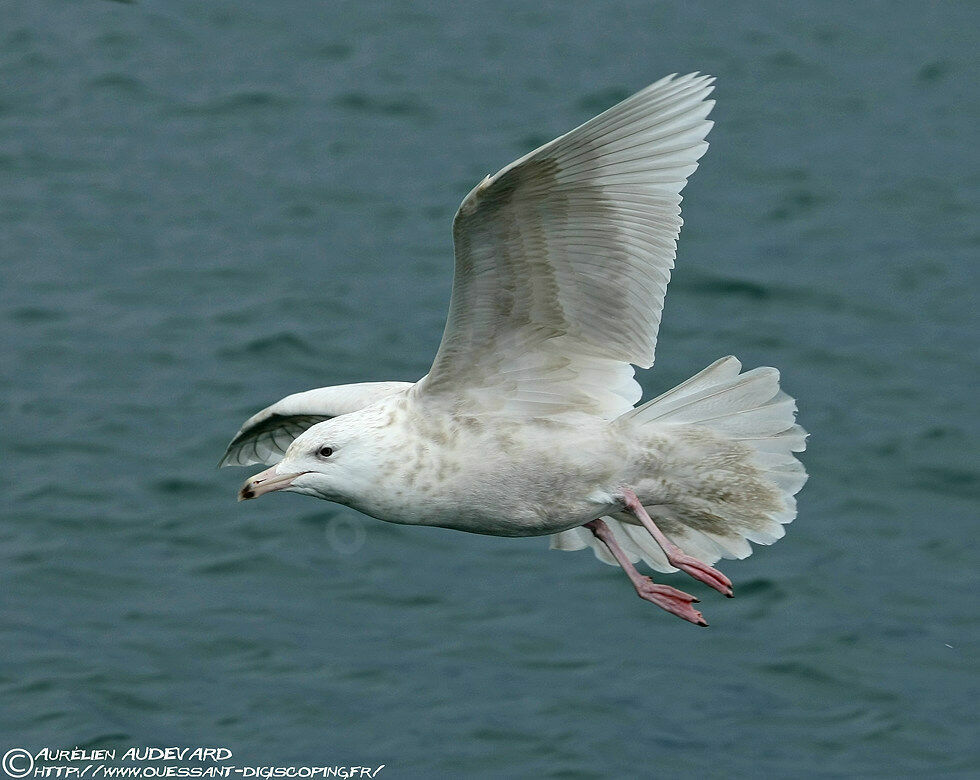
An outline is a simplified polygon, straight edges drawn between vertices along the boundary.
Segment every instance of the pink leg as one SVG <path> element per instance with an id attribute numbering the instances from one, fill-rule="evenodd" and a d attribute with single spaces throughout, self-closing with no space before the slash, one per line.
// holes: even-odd
<path id="1" fill-rule="evenodd" d="M 629 578 L 640 597 L 687 621 L 703 626 L 708 625 L 701 613 L 691 607 L 691 603 L 698 602 L 697 598 L 667 585 L 656 584 L 648 577 L 641 575 L 633 565 L 617 542 L 610 528 L 602 520 L 596 519 L 584 525 L 609 549 Z"/>
<path id="2" fill-rule="evenodd" d="M 728 597 L 733 597 L 732 582 L 721 572 L 691 556 L 684 553 L 666 537 L 653 521 L 634 493 L 627 488 L 623 492 L 626 508 L 636 516 L 657 542 L 666 555 L 670 564 L 687 573 L 694 578 L 717 590 Z"/>

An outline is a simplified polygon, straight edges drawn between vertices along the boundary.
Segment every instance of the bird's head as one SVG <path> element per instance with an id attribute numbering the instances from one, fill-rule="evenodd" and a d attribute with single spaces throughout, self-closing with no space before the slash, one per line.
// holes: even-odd
<path id="1" fill-rule="evenodd" d="M 249 500 L 273 491 L 288 491 L 346 504 L 369 483 L 376 470 L 381 453 L 383 436 L 373 416 L 355 412 L 313 425 L 293 441 L 280 462 L 247 480 L 239 490 L 239 500 Z"/>

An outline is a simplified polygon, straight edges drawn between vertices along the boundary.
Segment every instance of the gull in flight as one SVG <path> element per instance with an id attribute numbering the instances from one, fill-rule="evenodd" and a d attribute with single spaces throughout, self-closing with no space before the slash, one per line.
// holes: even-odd
<path id="1" fill-rule="evenodd" d="M 707 626 L 694 596 L 641 574 L 634 565 L 641 560 L 658 572 L 682 571 L 730 597 L 731 581 L 711 565 L 721 558 L 744 558 L 752 552 L 749 542 L 771 544 L 796 515 L 795 496 L 807 478 L 794 453 L 804 450 L 806 433 L 795 422 L 796 402 L 780 390 L 778 370 L 764 367 L 744 372 L 735 357 L 722 358 L 682 384 L 641 405 L 634 367 L 652 367 L 663 304 L 680 228 L 680 192 L 706 149 L 713 78 L 692 74 L 664 78 L 589 121 L 485 178 L 465 197 L 453 221 L 455 272 L 446 329 L 429 373 L 416 382 L 376 382 L 320 388 L 289 396 L 248 419 L 229 446 L 220 465 L 272 464 L 243 484 L 238 497 L 248 500 L 273 491 L 291 491 L 342 504 L 384 521 L 514 537 L 551 535 L 553 549 L 592 549 L 600 560 L 623 568 L 639 596 L 692 623 Z"/>

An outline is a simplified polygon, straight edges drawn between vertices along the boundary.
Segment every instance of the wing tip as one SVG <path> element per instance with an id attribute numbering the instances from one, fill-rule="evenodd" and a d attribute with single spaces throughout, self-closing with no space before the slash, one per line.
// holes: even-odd
<path id="1" fill-rule="evenodd" d="M 239 439 L 240 433 L 228 445 L 224 453 L 219 460 L 216 466 L 219 469 L 230 466 L 238 466 L 249 465 L 246 463 L 242 463 L 239 457 L 241 450 Z"/>

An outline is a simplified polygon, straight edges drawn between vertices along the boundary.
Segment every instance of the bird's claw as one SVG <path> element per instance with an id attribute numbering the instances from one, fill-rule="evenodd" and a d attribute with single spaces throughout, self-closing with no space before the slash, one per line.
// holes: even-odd
<path id="1" fill-rule="evenodd" d="M 699 602 L 698 598 L 667 585 L 655 583 L 648 577 L 644 577 L 636 585 L 637 594 L 642 598 L 683 619 L 701 626 L 709 626 L 701 612 L 694 609 L 690 604 Z"/>
<path id="2" fill-rule="evenodd" d="M 720 592 L 727 597 L 733 597 L 732 583 L 723 573 L 687 554 L 679 553 L 669 557 L 670 564 L 685 572 L 697 580 Z"/>

